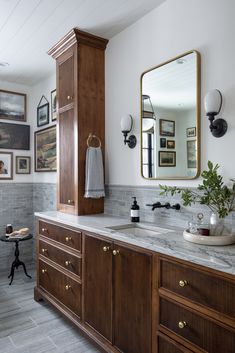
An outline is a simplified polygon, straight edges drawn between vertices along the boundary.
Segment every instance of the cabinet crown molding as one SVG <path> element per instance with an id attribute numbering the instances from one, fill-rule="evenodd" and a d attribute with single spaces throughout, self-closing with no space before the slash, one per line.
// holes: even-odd
<path id="1" fill-rule="evenodd" d="M 57 58 L 64 52 L 69 48 L 76 43 L 79 45 L 79 44 L 83 44 L 94 47 L 98 49 L 105 50 L 106 46 L 107 46 L 108 40 L 94 35 L 81 30 L 77 28 L 74 28 L 69 32 L 58 42 L 50 49 L 49 49 L 47 53 L 55 59 Z"/>

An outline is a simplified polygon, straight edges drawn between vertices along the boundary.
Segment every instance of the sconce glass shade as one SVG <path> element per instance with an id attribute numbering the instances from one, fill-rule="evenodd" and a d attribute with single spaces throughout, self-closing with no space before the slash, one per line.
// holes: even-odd
<path id="1" fill-rule="evenodd" d="M 132 116 L 128 114 L 124 116 L 123 116 L 121 120 L 121 131 L 124 132 L 128 132 L 128 133 L 132 130 L 133 120 Z"/>
<path id="2" fill-rule="evenodd" d="M 220 111 L 222 104 L 222 95 L 220 91 L 216 89 L 213 89 L 207 93 L 204 100 L 204 104 L 206 113 L 206 115 L 217 115 Z"/>

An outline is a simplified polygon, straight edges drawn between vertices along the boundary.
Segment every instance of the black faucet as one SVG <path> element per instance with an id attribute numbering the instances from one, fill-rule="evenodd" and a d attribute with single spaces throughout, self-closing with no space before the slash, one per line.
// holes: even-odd
<path id="1" fill-rule="evenodd" d="M 180 210 L 180 206 L 181 207 L 179 203 L 178 205 L 178 203 L 171 206 L 170 203 L 161 204 L 160 202 L 157 202 L 153 204 L 146 204 L 146 206 L 148 206 L 152 207 L 152 211 L 153 211 L 157 208 L 162 208 L 171 209 Z"/>

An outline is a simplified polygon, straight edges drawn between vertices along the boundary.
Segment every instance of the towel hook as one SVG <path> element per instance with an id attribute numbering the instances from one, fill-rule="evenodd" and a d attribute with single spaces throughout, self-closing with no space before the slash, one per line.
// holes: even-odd
<path id="1" fill-rule="evenodd" d="M 87 145 L 89 148 L 90 146 L 91 148 L 90 143 L 92 139 L 96 139 L 99 143 L 99 146 L 97 147 L 101 147 L 101 142 L 100 138 L 95 135 L 94 135 L 90 133 L 87 139 Z"/>

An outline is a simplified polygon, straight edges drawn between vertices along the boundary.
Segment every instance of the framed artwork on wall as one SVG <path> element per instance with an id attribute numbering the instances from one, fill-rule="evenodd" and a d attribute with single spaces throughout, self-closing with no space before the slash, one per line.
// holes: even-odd
<path id="1" fill-rule="evenodd" d="M 197 166 L 197 160 L 196 156 L 197 152 L 196 147 L 196 140 L 190 140 L 188 141 L 187 142 L 187 167 L 190 168 L 196 168 Z"/>
<path id="2" fill-rule="evenodd" d="M 16 174 L 30 174 L 31 170 L 31 158 L 28 156 L 16 156 Z"/>
<path id="3" fill-rule="evenodd" d="M 45 103 L 45 104 L 38 107 L 37 108 L 37 126 L 40 127 L 45 125 L 49 123 L 49 103 Z"/>
<path id="4" fill-rule="evenodd" d="M 19 121 L 19 122 L 26 121 L 26 94 L 21 93 L 2 90 L 0 90 L 0 119 L 12 120 Z"/>
<path id="5" fill-rule="evenodd" d="M 174 151 L 170 152 L 166 151 L 159 151 L 159 167 L 175 167 L 176 165 L 176 152 Z"/>
<path id="6" fill-rule="evenodd" d="M 195 137 L 196 135 L 196 127 L 191 127 L 186 129 L 186 133 L 187 137 Z"/>
<path id="7" fill-rule="evenodd" d="M 166 138 L 160 138 L 160 148 L 166 148 Z"/>
<path id="8" fill-rule="evenodd" d="M 0 180 L 12 180 L 13 178 L 13 153 L 11 152 L 0 152 Z"/>
<path id="9" fill-rule="evenodd" d="M 30 126 L 28 125 L 16 124 L 6 123 L 0 122 L 0 149 L 12 149 L 25 150 L 29 150 L 30 148 Z"/>
<path id="10" fill-rule="evenodd" d="M 35 172 L 55 172 L 56 170 L 57 165 L 56 160 L 57 157 L 56 152 L 56 127 L 55 125 L 42 130 L 40 130 L 35 132 Z"/>
<path id="11" fill-rule="evenodd" d="M 159 121 L 160 127 L 159 125 L 160 136 L 175 136 L 175 121 L 170 120 L 160 119 Z"/>
<path id="12" fill-rule="evenodd" d="M 167 140 L 167 148 L 170 149 L 175 149 L 175 141 L 173 140 Z"/>
<path id="13" fill-rule="evenodd" d="M 54 121 L 57 119 L 57 102 L 56 89 L 52 91 L 51 92 L 51 120 Z"/>

